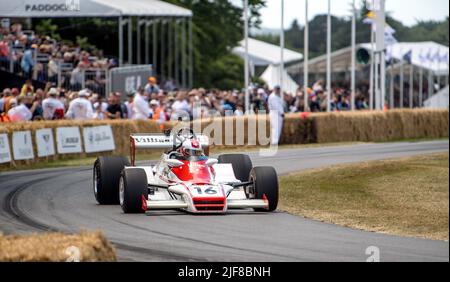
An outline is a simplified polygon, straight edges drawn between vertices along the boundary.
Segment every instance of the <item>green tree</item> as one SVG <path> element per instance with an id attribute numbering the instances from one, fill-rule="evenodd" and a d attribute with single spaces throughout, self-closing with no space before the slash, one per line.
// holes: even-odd
<path id="1" fill-rule="evenodd" d="M 242 18 L 243 12 L 242 8 L 234 5 L 228 0 L 217 0 L 213 1 L 203 0 L 165 0 L 168 2 L 185 7 L 193 11 L 194 52 L 195 62 L 194 66 L 195 78 L 194 85 L 206 87 L 218 87 L 219 84 L 228 89 L 239 87 L 243 85 L 243 69 L 242 62 L 236 57 L 230 54 L 230 50 L 237 45 L 243 36 L 243 22 Z M 260 23 L 260 18 L 259 9 L 265 6 L 265 0 L 249 0 L 250 14 L 250 21 L 252 26 L 258 26 Z M 232 85 L 231 81 L 236 83 Z"/>
<path id="2" fill-rule="evenodd" d="M 42 19 L 38 25 L 36 25 L 36 33 L 40 35 L 44 35 L 49 36 L 54 39 L 56 40 L 60 40 L 61 38 L 57 31 L 58 31 L 58 25 L 54 24 L 53 25 L 52 19 L 44 19 L 43 21 Z"/>

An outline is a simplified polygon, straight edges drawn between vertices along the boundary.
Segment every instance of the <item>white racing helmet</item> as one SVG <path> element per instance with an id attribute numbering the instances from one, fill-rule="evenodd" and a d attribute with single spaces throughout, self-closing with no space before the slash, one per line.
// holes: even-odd
<path id="1" fill-rule="evenodd" d="M 196 157 L 204 155 L 203 154 L 203 150 L 201 146 L 199 141 L 195 139 L 188 139 L 183 142 L 183 143 L 180 150 L 182 154 L 186 157 L 190 157 L 192 156 Z"/>

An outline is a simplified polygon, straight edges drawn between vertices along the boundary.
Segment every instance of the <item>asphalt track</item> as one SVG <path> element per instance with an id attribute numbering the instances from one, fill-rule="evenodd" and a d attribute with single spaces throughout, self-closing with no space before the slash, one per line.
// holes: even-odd
<path id="1" fill-rule="evenodd" d="M 229 214 L 217 216 L 203 215 L 190 215 L 175 211 L 154 212 L 147 215 L 124 215 L 119 206 L 99 206 L 95 201 L 92 190 L 92 174 L 91 167 L 79 167 L 77 168 L 49 169 L 0 173 L 0 230 L 4 233 L 23 233 L 45 231 L 77 232 L 81 229 L 101 229 L 117 247 L 119 260 L 124 261 L 358 261 L 363 262 L 368 257 L 365 253 L 367 247 L 376 246 L 380 249 L 381 261 L 449 261 L 449 242 L 409 238 L 360 231 L 305 219 L 280 212 L 265 214 L 259 214 L 248 211 L 234 211 Z M 440 141 L 413 143 L 391 143 L 280 150 L 276 157 L 262 158 L 256 153 L 250 154 L 255 165 L 273 165 L 280 175 L 306 169 L 333 165 L 449 151 L 449 141 Z"/>

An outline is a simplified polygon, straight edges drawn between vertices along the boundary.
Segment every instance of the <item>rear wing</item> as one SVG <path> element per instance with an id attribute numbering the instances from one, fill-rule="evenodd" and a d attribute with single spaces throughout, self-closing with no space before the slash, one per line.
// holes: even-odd
<path id="1" fill-rule="evenodd" d="M 169 149 L 173 148 L 174 142 L 174 135 L 156 134 L 131 134 L 130 137 L 130 160 L 133 167 L 135 164 L 135 155 L 136 149 Z M 205 135 L 196 135 L 196 137 L 199 142 L 201 147 L 205 150 L 209 145 L 209 138 Z M 180 141 L 177 139 L 175 139 L 175 145 L 180 145 Z"/>

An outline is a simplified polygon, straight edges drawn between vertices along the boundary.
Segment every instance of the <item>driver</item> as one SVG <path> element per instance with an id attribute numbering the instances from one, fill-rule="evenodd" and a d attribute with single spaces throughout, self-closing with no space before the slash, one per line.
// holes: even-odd
<path id="1" fill-rule="evenodd" d="M 204 157 L 204 153 L 198 140 L 194 138 L 195 139 L 188 139 L 183 142 L 182 145 L 179 150 L 179 153 L 181 153 L 185 159 L 189 160 L 196 159 L 200 159 Z"/>

